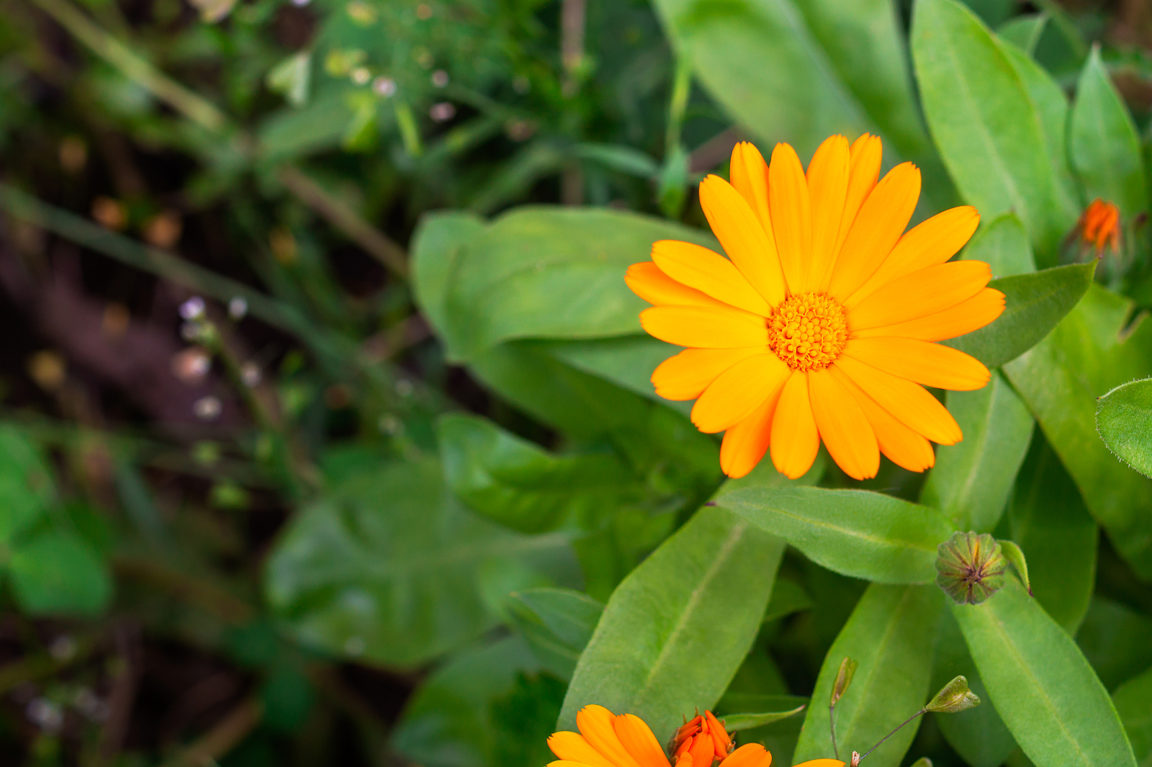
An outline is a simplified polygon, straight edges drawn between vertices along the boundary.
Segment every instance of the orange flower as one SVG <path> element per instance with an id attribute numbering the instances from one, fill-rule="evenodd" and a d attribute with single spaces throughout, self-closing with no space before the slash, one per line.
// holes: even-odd
<path id="1" fill-rule="evenodd" d="M 694 424 L 705 433 L 725 432 L 719 458 L 724 473 L 735 478 L 748 474 L 770 448 L 775 467 L 791 479 L 809 470 L 822 442 L 845 473 L 860 480 L 877 474 L 881 452 L 902 467 L 921 472 L 935 463 L 930 441 L 954 445 L 963 435 L 953 417 L 923 386 L 957 390 L 981 389 L 991 374 L 976 358 L 935 342 L 965 334 L 991 323 L 1004 310 L 1004 294 L 985 286 L 992 276 L 989 265 L 979 261 L 948 262 L 976 231 L 980 215 L 968 205 L 947 210 L 904 232 L 920 195 L 920 170 L 910 163 L 899 164 L 879 180 L 881 141 L 866 134 L 850 145 L 843 136 L 832 136 L 819 147 L 806 172 L 791 145 L 776 145 L 770 167 L 752 144 L 738 143 L 731 158 L 731 183 L 713 174 L 701 182 L 700 197 L 705 216 L 729 258 L 685 241 L 655 242 L 651 261 L 633 265 L 625 278 L 633 291 L 653 306 L 640 314 L 642 327 L 656 338 L 688 348 L 658 366 L 651 377 L 658 395 L 673 400 L 696 400 L 691 415 Z"/>
<path id="2" fill-rule="evenodd" d="M 631 714 L 616 715 L 602 706 L 588 705 L 577 713 L 578 733 L 562 731 L 553 734 L 548 740 L 548 746 L 557 757 L 548 767 L 670 767 L 669 760 L 647 724 L 641 719 Z M 713 767 L 713 758 L 722 759 L 720 767 L 771 767 L 772 756 L 761 744 L 747 744 L 729 753 L 731 742 L 721 723 L 708 711 L 702 716 L 698 716 L 679 730 L 676 736 L 677 746 L 690 742 L 707 744 L 698 751 L 692 744 L 686 749 L 676 748 L 675 767 Z M 819 758 L 795 767 L 844 767 L 843 761 Z M 682 740 L 681 733 L 687 733 Z"/>
<path id="3" fill-rule="evenodd" d="M 1107 246 L 1114 251 L 1119 249 L 1120 225 L 1120 213 L 1118 207 L 1114 204 L 1097 198 L 1086 208 L 1078 223 L 1083 243 L 1094 245 L 1098 257 Z"/>

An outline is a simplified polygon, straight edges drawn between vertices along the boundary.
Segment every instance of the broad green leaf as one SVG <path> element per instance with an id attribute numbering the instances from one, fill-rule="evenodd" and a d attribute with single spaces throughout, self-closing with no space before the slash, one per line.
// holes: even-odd
<path id="1" fill-rule="evenodd" d="M 642 717 L 656 733 L 672 733 L 693 711 L 712 707 L 723 693 L 747 653 L 757 633 L 784 547 L 783 543 L 724 510 L 705 506 L 629 575 L 610 597 L 597 628 L 577 665 L 559 720 L 561 729 L 573 729 L 577 710 L 588 704 L 598 703 L 617 713 L 630 712 Z"/>
<path id="2" fill-rule="evenodd" d="M 590 639 L 605 606 L 581 592 L 563 589 L 536 588 L 510 594 L 511 606 L 510 611 L 513 621 L 543 665 L 562 679 L 570 679 L 578 658 Z"/>
<path id="3" fill-rule="evenodd" d="M 802 698 L 796 699 L 788 699 L 792 696 L 780 696 L 788 702 L 781 701 L 782 705 L 775 710 L 759 713 L 725 713 L 722 718 L 727 732 L 736 732 L 764 726 L 792 717 L 804 710 L 808 700 Z"/>
<path id="4" fill-rule="evenodd" d="M 1070 157 L 1083 188 L 1085 204 L 1097 197 L 1118 205 L 1123 220 L 1129 220 L 1148 209 L 1148 192 L 1139 137 L 1133 120 L 1125 104 L 1113 85 L 1096 47 L 1090 55 L 1081 74 L 1068 128 Z"/>
<path id="5" fill-rule="evenodd" d="M 1121 685 L 1113 695 L 1113 700 L 1132 745 L 1138 764 L 1142 767 L 1152 767 L 1152 667 L 1149 670 Z"/>
<path id="6" fill-rule="evenodd" d="M 499 764 L 543 764 L 553 758 L 546 745 L 563 693 L 563 683 L 542 673 L 533 656 L 520 638 L 505 638 L 489 645 L 465 650 L 434 671 L 409 699 L 392 735 L 391 748 L 412 762 L 430 767 L 486 767 Z"/>
<path id="7" fill-rule="evenodd" d="M 445 304 L 459 264 L 469 241 L 479 236 L 485 226 L 483 220 L 473 214 L 454 212 L 431 212 L 421 219 L 413 235 L 412 272 L 411 278 L 416 299 L 423 314 L 439 332 L 443 333 L 448 323 Z"/>
<path id="8" fill-rule="evenodd" d="M 935 586 L 900 586 L 870 584 L 827 654 L 814 689 L 794 757 L 796 761 L 831 757 L 832 751 L 827 703 L 841 661 L 845 656 L 858 660 L 859 665 L 850 688 L 836 705 L 837 741 L 842 758 L 854 751 L 864 752 L 909 716 L 919 710 L 928 699 L 935 636 L 944 597 Z M 901 730 L 867 758 L 876 767 L 897 767 L 917 732 L 914 724 Z"/>
<path id="9" fill-rule="evenodd" d="M 655 0 L 656 7 L 678 53 L 690 61 L 700 81 L 737 121 L 766 141 L 795 141 L 802 156 L 808 156 L 824 137 L 841 132 L 854 137 L 864 132 L 879 132 L 901 158 L 933 161 L 915 105 L 896 10 L 891 0 L 857 0 L 849 4 L 832 0 L 782 0 L 770 3 L 753 0 L 730 0 L 720 3 L 703 0 Z"/>
<path id="10" fill-rule="evenodd" d="M 953 0 L 918 0 L 914 10 L 911 39 L 913 59 L 925 114 L 933 138 L 950 173 L 962 196 L 990 218 L 1014 210 L 1026 225 L 1034 245 L 1042 252 L 1053 252 L 1068 228 L 1075 213 L 1065 208 L 1044 125 L 1050 116 L 1041 113 L 1012 56 L 971 12 Z"/>
<path id="11" fill-rule="evenodd" d="M 446 480 L 453 491 L 469 508 L 502 525 L 521 532 L 536 533 L 554 529 L 567 522 L 591 523 L 606 516 L 623 501 L 632 473 L 613 455 L 603 453 L 566 456 L 556 456 L 503 430 L 481 417 L 450 413 L 439 420 L 437 430 Z"/>
<path id="12" fill-rule="evenodd" d="M 989 264 L 995 278 L 1031 273 L 1037 271 L 1027 232 L 1017 216 L 1013 213 L 1005 213 L 981 226 L 975 235 L 962 252 L 961 258 L 968 260 L 980 260 Z"/>
<path id="13" fill-rule="evenodd" d="M 1078 490 L 1055 454 L 1041 435 L 1037 435 L 1017 482 L 1017 488 L 1008 510 L 1008 536 L 1022 548 L 1027 558 L 1033 594 L 1049 614 L 1069 632 L 1075 632 L 1087 611 L 1095 582 L 1098 529 L 1082 500 Z"/>
<path id="14" fill-rule="evenodd" d="M 958 529 L 991 532 L 999 521 L 1030 443 L 1034 422 L 1027 408 L 999 373 L 993 373 L 990 383 L 982 389 L 969 392 L 947 392 L 946 404 L 963 431 L 964 438 L 958 445 L 937 447 L 936 465 L 929 473 L 921 494 L 921 502 L 941 510 Z"/>
<path id="15" fill-rule="evenodd" d="M 538 584 L 542 577 L 563 583 L 575 580 L 575 565 L 569 545 L 570 532 L 533 536 L 517 535 L 464 509 L 444 486 L 438 462 L 425 461 L 389 466 L 381 455 L 331 487 L 324 498 L 297 515 L 278 543 L 270 559 L 265 578 L 266 595 L 275 612 L 301 641 L 332 653 L 348 655 L 386 666 L 403 668 L 418 665 L 469 642 L 496 624 L 497 618 L 482 592 L 496 583 L 507 592 Z"/>
<path id="16" fill-rule="evenodd" d="M 1152 634 L 1152 617 L 1125 605 L 1097 595 L 1092 599 L 1086 616 L 1076 635 L 1077 643 L 1106 687 L 1110 690 L 1152 665 L 1152 644 L 1147 640 Z"/>
<path id="17" fill-rule="evenodd" d="M 0 424 L 0 545 L 7 544 L 42 517 L 54 497 L 52 472 L 39 447 L 16 427 Z"/>
<path id="18" fill-rule="evenodd" d="M 799 583 L 789 578 L 778 578 L 767 609 L 764 616 L 764 623 L 771 622 L 795 613 L 812 609 L 816 604 Z"/>
<path id="19" fill-rule="evenodd" d="M 1121 383 L 1146 374 L 1152 354 L 1152 326 L 1145 321 L 1128 330 L 1132 302 L 1095 285 L 1045 340 L 1004 368 L 1011 383 L 1024 400 L 1077 485 L 1093 517 L 1104 527 L 1116 549 L 1142 578 L 1152 579 L 1152 509 L 1147 500 L 1152 494 L 1152 481 L 1132 471 L 1115 459 L 1099 439 L 1095 423 L 1095 399 Z"/>
<path id="20" fill-rule="evenodd" d="M 996 34 L 1002 40 L 1015 46 L 1031 57 L 1050 17 L 1045 12 L 1018 16 L 1006 22 L 998 28 Z"/>
<path id="21" fill-rule="evenodd" d="M 1098 399 L 1096 414 L 1097 428 L 1104 443 L 1117 457 L 1135 470 L 1146 476 L 1152 477 L 1152 379 L 1145 379 L 1120 385 Z"/>
<path id="22" fill-rule="evenodd" d="M 937 546 L 951 535 L 953 527 L 935 510 L 886 495 L 862 490 L 836 490 L 792 486 L 769 488 L 747 488 L 724 493 L 717 498 L 717 505 L 733 512 L 757 527 L 782 539 L 822 566 L 843 574 L 883 583 L 926 583 L 934 580 Z"/>
<path id="23" fill-rule="evenodd" d="M 1086 264 L 1062 266 L 1031 273 L 1011 276 L 992 281 L 989 286 L 1004 292 L 1006 299 L 1006 308 L 1002 315 L 989 325 L 974 332 L 948 342 L 949 345 L 973 355 L 990 367 L 1000 366 L 1018 357 L 1043 339 L 1077 303 L 1092 284 L 1095 262 Z"/>
<path id="24" fill-rule="evenodd" d="M 113 590 L 112 580 L 106 565 L 88 543 L 73 534 L 48 530 L 44 530 L 13 547 L 7 565 L 13 591 L 17 602 L 25 612 L 38 615 L 53 614 L 99 614 L 109 605 Z"/>
<path id="25" fill-rule="evenodd" d="M 1087 765 L 1102 767 L 1124 767 L 1136 764 L 1115 709 L 1105 689 L 1069 635 L 1032 599 L 1015 579 L 1008 579 L 1004 588 L 980 605 L 950 604 L 994 706 L 1027 756 L 1036 764 Z"/>

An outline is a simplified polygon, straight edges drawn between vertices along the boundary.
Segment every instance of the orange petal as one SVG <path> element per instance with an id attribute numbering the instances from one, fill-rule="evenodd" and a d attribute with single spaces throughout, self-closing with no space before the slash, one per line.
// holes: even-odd
<path id="1" fill-rule="evenodd" d="M 767 330 L 764 318 L 737 309 L 721 305 L 716 307 L 688 306 L 657 306 L 644 310 L 640 315 L 641 326 L 651 335 L 667 342 L 687 347 L 710 348 L 731 348 L 753 346 L 767 346 Z"/>
<path id="2" fill-rule="evenodd" d="M 850 160 L 849 179 L 843 213 L 838 230 L 837 239 L 832 252 L 838 254 L 845 239 L 856 218 L 861 206 L 874 187 L 879 176 L 882 156 L 882 145 L 879 137 L 865 133 L 853 143 L 850 149 Z M 826 290 L 832 275 L 832 264 L 817 283 L 817 290 Z"/>
<path id="3" fill-rule="evenodd" d="M 991 277 L 990 265 L 980 261 L 957 261 L 930 267 L 897 279 L 880 288 L 856 305 L 847 304 L 849 329 L 853 335 L 859 330 L 904 322 L 942 311 L 971 297 L 987 284 Z"/>
<path id="4" fill-rule="evenodd" d="M 858 480 L 874 477 L 879 469 L 879 450 L 876 436 L 868 420 L 850 391 L 846 388 L 826 369 L 809 373 L 809 381 L 811 405 L 820 438 L 837 464 L 850 476 Z"/>
<path id="5" fill-rule="evenodd" d="M 842 355 L 834 364 L 880 406 L 905 425 L 931 440 L 941 444 L 954 444 L 962 440 L 962 433 L 954 418 L 936 398 L 920 385 L 881 371 L 846 355 Z"/>
<path id="6" fill-rule="evenodd" d="M 919 169 L 911 163 L 903 163 L 893 168 L 875 187 L 864 202 L 841 247 L 829 284 L 829 293 L 838 298 L 845 298 L 853 292 L 870 276 L 875 272 L 890 253 L 906 227 L 915 209 L 921 189 L 921 175 Z"/>
<path id="7" fill-rule="evenodd" d="M 880 451 L 894 463 L 910 471 L 921 472 L 933 467 L 935 455 L 931 444 L 925 437 L 906 426 L 881 407 L 836 366 L 832 366 L 829 371 L 856 396 L 857 402 L 872 426 L 875 433 Z"/>
<path id="8" fill-rule="evenodd" d="M 720 452 L 720 464 L 725 475 L 732 478 L 739 478 L 747 475 L 761 461 L 770 444 L 772 418 L 779 398 L 781 387 L 771 393 L 761 406 L 746 418 L 738 422 L 725 431 Z"/>
<path id="9" fill-rule="evenodd" d="M 691 411 L 691 419 L 698 429 L 705 433 L 716 433 L 724 430 L 748 416 L 781 386 L 791 370 L 774 354 L 766 352 L 749 357 L 734 364 L 715 379 L 701 395 Z"/>
<path id="10" fill-rule="evenodd" d="M 646 723 L 638 717 L 630 714 L 616 716 L 613 723 L 616 734 L 628 752 L 644 767 L 669 767 L 669 762 L 661 746 Z"/>
<path id="11" fill-rule="evenodd" d="M 774 305 L 783 300 L 785 293 L 784 279 L 774 245 L 767 236 L 755 213 L 741 194 L 726 181 L 714 174 L 701 181 L 700 190 L 701 205 L 713 231 L 731 260 L 770 305 Z"/>
<path id="12" fill-rule="evenodd" d="M 771 754 L 761 744 L 751 743 L 742 746 L 731 753 L 721 763 L 722 767 L 770 767 L 772 760 Z"/>
<path id="13" fill-rule="evenodd" d="M 769 202 L 776 245 L 786 282 L 791 293 L 808 292 L 811 253 L 812 223 L 810 198 L 803 167 L 793 147 L 785 143 L 775 145 L 768 173 Z"/>
<path id="14" fill-rule="evenodd" d="M 810 760 L 794 766 L 797 767 L 846 767 L 844 762 L 834 759 L 823 758 L 823 759 Z"/>
<path id="15" fill-rule="evenodd" d="M 589 705 L 581 709 L 577 714 L 577 725 L 581 733 L 590 745 L 601 754 L 615 767 L 645 767 L 628 753 L 614 729 L 614 715 L 606 708 L 596 705 Z"/>
<path id="16" fill-rule="evenodd" d="M 811 289 L 822 282 L 824 275 L 829 273 L 834 265 L 841 221 L 843 219 L 850 172 L 850 150 L 847 138 L 836 135 L 825 140 L 816 151 L 808 167 L 807 180 L 812 212 L 812 227 L 811 260 L 807 274 L 806 289 Z"/>
<path id="17" fill-rule="evenodd" d="M 856 332 L 854 336 L 858 338 L 885 336 L 896 336 L 913 338 L 925 341 L 937 341 L 957 337 L 981 328 L 995 320 L 1005 309 L 1005 295 L 993 288 L 984 288 L 970 298 L 939 312 L 892 325 L 885 325 Z"/>
<path id="18" fill-rule="evenodd" d="M 878 270 L 855 291 L 852 297 L 857 302 L 887 282 L 922 269 L 945 262 L 957 253 L 969 240 L 979 225 L 979 213 L 972 206 L 960 206 L 940 213 L 926 220 L 904 234 L 895 245 Z"/>
<path id="19" fill-rule="evenodd" d="M 686 349 L 661 363 L 653 372 L 651 380 L 658 395 L 668 400 L 679 401 L 695 399 L 723 372 L 741 360 L 764 351 L 764 347 L 743 347 L 731 349 L 704 349 L 694 348 Z"/>
<path id="20" fill-rule="evenodd" d="M 638 296 L 649 303 L 657 305 L 699 306 L 713 307 L 723 305 L 700 291 L 677 282 L 660 270 L 656 264 L 650 261 L 633 264 L 629 267 L 625 276 L 625 280 L 629 288 Z"/>
<path id="21" fill-rule="evenodd" d="M 588 743 L 582 735 L 572 732 L 563 731 L 555 733 L 548 738 L 547 745 L 560 760 L 567 763 L 576 763 L 593 767 L 615 767 L 614 763 L 610 761 Z"/>
<path id="22" fill-rule="evenodd" d="M 819 437 L 809 398 L 808 374 L 793 373 L 782 389 L 771 426 L 771 457 L 776 469 L 791 479 L 799 478 L 811 468 L 819 449 Z"/>
<path id="23" fill-rule="evenodd" d="M 977 359 L 961 351 L 935 343 L 906 338 L 880 337 L 850 340 L 842 353 L 883 371 L 928 386 L 959 391 L 979 389 L 988 383 L 990 376 L 988 369 Z"/>
<path id="24" fill-rule="evenodd" d="M 652 259 L 662 272 L 678 282 L 692 287 L 724 303 L 764 316 L 769 314 L 771 308 L 763 298 L 748 282 L 741 272 L 726 258 L 706 248 L 691 243 L 671 240 L 662 240 L 653 244 Z"/>
<path id="25" fill-rule="evenodd" d="M 730 164 L 731 184 L 745 199 L 756 214 L 762 225 L 769 240 L 773 242 L 772 227 L 769 213 L 768 192 L 768 166 L 758 149 L 750 142 L 738 142 L 733 148 Z"/>

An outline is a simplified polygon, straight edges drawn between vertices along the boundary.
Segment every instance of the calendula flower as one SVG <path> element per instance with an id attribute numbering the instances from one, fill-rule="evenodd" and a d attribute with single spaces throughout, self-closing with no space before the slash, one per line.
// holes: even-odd
<path id="1" fill-rule="evenodd" d="M 1098 198 L 1090 203 L 1083 213 L 1078 223 L 1078 227 L 1082 241 L 1086 244 L 1094 246 L 1098 257 L 1106 247 L 1114 251 L 1119 250 L 1120 226 L 1120 213 L 1118 207 L 1114 204 Z"/>
<path id="2" fill-rule="evenodd" d="M 547 767 L 673 767 L 649 726 L 641 718 L 631 714 L 616 715 L 602 706 L 588 705 L 577 713 L 578 733 L 562 731 L 553 734 L 548 740 L 548 746 L 558 758 Z M 721 724 L 709 711 L 683 726 L 676 736 L 675 767 L 712 767 L 716 760 L 723 767 L 771 767 L 772 755 L 760 744 L 747 744 L 730 752 L 731 740 Z M 806 762 L 795 767 L 845 767 L 841 760 L 819 759 Z M 679 748 L 686 742 L 689 748 Z"/>
<path id="3" fill-rule="evenodd" d="M 975 358 L 935 342 L 969 333 L 991 322 L 1004 310 L 1004 294 L 986 287 L 992 275 L 988 264 L 978 261 L 949 262 L 979 226 L 979 214 L 969 205 L 947 210 L 904 232 L 919 199 L 921 171 L 910 163 L 899 164 L 878 181 L 882 150 L 879 137 L 864 135 L 851 144 L 841 135 L 823 141 L 806 172 L 792 146 L 777 144 L 769 166 L 751 143 L 737 144 L 731 159 L 731 183 L 711 174 L 699 186 L 704 215 L 728 257 L 683 241 L 655 242 L 651 261 L 633 265 L 625 278 L 633 291 L 653 306 L 640 314 L 642 327 L 655 338 L 687 348 L 658 366 L 651 377 L 657 393 L 670 400 L 696 400 L 690 418 L 703 433 L 725 433 L 719 458 L 724 473 L 735 478 L 748 474 L 769 449 L 775 468 L 790 478 L 800 477 L 811 467 L 822 441 L 837 464 L 849 475 L 860 480 L 877 474 L 880 452 L 909 470 L 923 471 L 935 463 L 931 442 L 953 445 L 963 437 L 957 422 L 925 386 L 957 390 L 979 389 L 989 381 L 989 370 Z"/>

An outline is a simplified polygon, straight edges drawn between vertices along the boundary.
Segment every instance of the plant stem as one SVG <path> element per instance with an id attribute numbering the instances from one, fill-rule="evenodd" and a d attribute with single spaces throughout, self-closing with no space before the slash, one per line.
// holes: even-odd
<path id="1" fill-rule="evenodd" d="M 861 761 L 874 751 L 888 739 L 901 729 L 919 717 L 926 713 L 927 709 L 922 709 L 914 714 L 887 734 L 879 741 L 861 756 L 858 761 Z"/>

